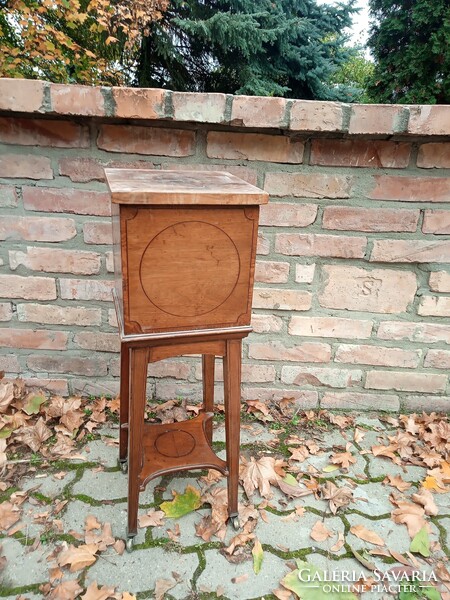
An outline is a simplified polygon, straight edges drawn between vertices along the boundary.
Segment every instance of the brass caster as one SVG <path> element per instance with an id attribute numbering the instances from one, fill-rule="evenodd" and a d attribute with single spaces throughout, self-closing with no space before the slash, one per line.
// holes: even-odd
<path id="1" fill-rule="evenodd" d="M 231 516 L 230 519 L 232 525 L 235 531 L 239 531 L 240 527 L 239 520 L 238 516 Z"/>
<path id="2" fill-rule="evenodd" d="M 125 459 L 124 461 L 120 460 L 118 462 L 120 468 L 122 473 L 125 474 L 129 473 L 128 472 L 128 461 Z"/>
<path id="3" fill-rule="evenodd" d="M 126 541 L 126 549 L 128 553 L 131 553 L 133 551 L 134 543 L 134 537 L 128 537 Z"/>

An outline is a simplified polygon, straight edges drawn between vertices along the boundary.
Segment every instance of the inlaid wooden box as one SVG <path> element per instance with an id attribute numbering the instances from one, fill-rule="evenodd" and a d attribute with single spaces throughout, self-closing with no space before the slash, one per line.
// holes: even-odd
<path id="1" fill-rule="evenodd" d="M 123 316 L 123 333 L 129 335 L 239 327 L 250 324 L 259 210 L 259 205 L 267 202 L 269 194 L 226 172 L 133 170 L 129 169 L 105 169 L 106 178 L 111 193 L 113 216 L 114 263 L 119 311 Z"/>

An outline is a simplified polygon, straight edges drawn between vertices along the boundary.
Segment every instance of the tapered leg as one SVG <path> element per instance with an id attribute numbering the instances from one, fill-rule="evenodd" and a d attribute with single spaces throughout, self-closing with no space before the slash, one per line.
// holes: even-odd
<path id="1" fill-rule="evenodd" d="M 146 391 L 147 373 L 149 354 L 148 348 L 132 348 L 130 352 L 130 358 L 131 368 L 130 381 L 129 428 L 128 435 L 129 439 L 128 460 L 128 527 L 127 534 L 128 538 L 134 537 L 137 533 L 137 519 L 140 484 L 139 475 L 142 467 L 143 457 L 143 439 L 145 404 L 146 404 Z"/>
<path id="2" fill-rule="evenodd" d="M 215 360 L 215 355 L 202 355 L 202 370 L 203 392 L 203 404 L 205 412 L 214 412 L 214 382 Z M 206 437 L 210 444 L 212 444 L 213 423 L 211 418 L 205 426 Z"/>
<path id="3" fill-rule="evenodd" d="M 119 420 L 120 424 L 119 435 L 119 460 L 121 464 L 126 463 L 128 451 L 128 430 L 130 386 L 130 368 L 129 355 L 130 351 L 127 344 L 122 343 L 120 353 L 120 415 Z"/>
<path id="4" fill-rule="evenodd" d="M 240 433 L 241 377 L 241 340 L 229 340 L 227 343 L 226 354 L 224 358 L 224 378 L 226 445 L 227 463 L 229 472 L 228 479 L 228 512 L 229 516 L 232 520 L 237 518 L 238 512 L 238 489 L 239 467 Z"/>

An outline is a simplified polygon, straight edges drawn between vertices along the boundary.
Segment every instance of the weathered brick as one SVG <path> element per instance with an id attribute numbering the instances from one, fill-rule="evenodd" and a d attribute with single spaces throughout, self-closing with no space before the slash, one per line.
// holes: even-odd
<path id="1" fill-rule="evenodd" d="M 248 347 L 249 349 L 249 357 L 255 359 L 278 361 L 288 361 L 322 363 L 330 362 L 331 356 L 331 348 L 329 344 L 316 342 L 306 342 L 290 347 L 286 347 L 281 341 L 272 341 L 263 343 L 250 343 Z"/>
<path id="2" fill-rule="evenodd" d="M 304 256 L 346 258 L 363 258 L 365 254 L 367 239 L 364 237 L 336 236 L 320 234 L 308 234 L 286 233 L 284 234 L 277 234 L 275 242 L 275 251 L 282 254 L 292 256 Z"/>
<path id="3" fill-rule="evenodd" d="M 235 165 L 225 164 L 198 163 L 188 164 L 177 161 L 172 163 L 167 162 L 162 164 L 161 168 L 165 170 L 184 170 L 191 171 L 189 170 L 200 171 L 226 171 L 244 180 L 253 185 L 257 185 L 257 172 L 253 169 L 248 167 Z"/>
<path id="4" fill-rule="evenodd" d="M 154 380 L 153 389 L 153 398 L 160 400 L 172 400 L 175 398 L 180 397 L 194 402 L 201 398 L 202 394 L 201 384 L 198 383 L 186 382 L 179 380 L 176 382 L 162 378 L 158 378 Z M 215 387 L 214 396 L 216 402 L 223 402 L 223 386 Z"/>
<path id="5" fill-rule="evenodd" d="M 280 197 L 289 196 L 307 198 L 328 198 L 333 199 L 350 197 L 353 180 L 352 176 L 311 173 L 276 173 L 268 172 L 265 178 L 265 185 L 264 189 L 273 196 Z"/>
<path id="6" fill-rule="evenodd" d="M 65 115 L 100 116 L 105 116 L 105 104 L 103 95 L 100 87 L 78 85 L 56 84 L 51 83 L 50 86 L 50 93 L 52 112 Z"/>
<path id="7" fill-rule="evenodd" d="M 73 307 L 64 307 L 53 304 L 51 305 L 47 304 L 27 303 L 17 305 L 17 312 L 18 320 L 22 322 L 34 322 L 44 324 L 50 324 L 84 326 L 99 326 L 101 323 L 101 309 L 97 308 Z"/>
<path id="8" fill-rule="evenodd" d="M 349 129 L 349 134 L 384 134 L 391 135 L 397 131 L 399 126 L 402 114 L 404 110 L 402 106 L 384 105 L 363 105 L 352 104 L 352 110 Z"/>
<path id="9" fill-rule="evenodd" d="M 382 240 L 374 240 L 372 252 L 370 258 L 371 262 L 417 263 L 426 263 L 430 262 L 443 263 L 450 262 L 450 241 L 443 241 L 439 242 L 431 240 L 422 240 L 418 239 L 412 240 L 384 239 Z"/>
<path id="10" fill-rule="evenodd" d="M 65 379 L 50 379 L 38 377 L 21 377 L 27 387 L 33 387 L 41 389 L 46 390 L 51 393 L 61 396 L 68 396 L 69 392 L 68 387 L 68 381 Z"/>
<path id="11" fill-rule="evenodd" d="M 123 118 L 152 119 L 156 119 L 164 117 L 164 106 L 166 93 L 163 89 L 143 88 L 133 88 L 113 87 L 112 92 L 115 108 L 114 113 L 116 117 Z"/>
<path id="12" fill-rule="evenodd" d="M 0 305 L 0 321 L 4 322 L 9 321 L 12 319 L 13 312 L 12 309 L 12 304 L 8 302 L 1 302 Z"/>
<path id="13" fill-rule="evenodd" d="M 322 131 L 331 132 L 342 131 L 343 127 L 343 107 L 342 103 L 322 101 L 294 100 L 291 107 L 290 120 L 289 129 L 297 131 Z"/>
<path id="14" fill-rule="evenodd" d="M 372 199 L 381 200 L 405 202 L 450 202 L 450 179 L 442 177 L 425 177 L 380 175 L 374 176 L 375 184 L 368 194 L 368 198 Z"/>
<path id="15" fill-rule="evenodd" d="M 120 349 L 120 342 L 117 333 L 89 332 L 81 332 L 74 335 L 74 343 L 83 349 L 104 352 L 118 352 Z"/>
<path id="16" fill-rule="evenodd" d="M 362 378 L 362 370 L 354 370 L 330 368 L 290 366 L 283 366 L 281 373 L 281 379 L 282 383 L 296 385 L 300 386 L 311 385 L 315 387 L 321 386 L 337 388 L 347 388 L 359 384 Z"/>
<path id="17" fill-rule="evenodd" d="M 114 261 L 113 252 L 109 251 L 105 253 L 106 261 L 106 269 L 108 273 L 113 273 L 115 272 L 114 265 Z"/>
<path id="18" fill-rule="evenodd" d="M 177 361 L 164 360 L 156 363 L 150 363 L 148 367 L 148 377 L 164 378 L 167 377 L 184 380 L 190 377 L 192 366 L 190 363 Z M 114 376 L 120 376 L 120 358 L 110 360 L 110 374 Z"/>
<path id="19" fill-rule="evenodd" d="M 98 379 L 94 378 L 88 379 L 81 379 L 80 377 L 76 377 L 70 380 L 70 391 L 71 395 L 78 395 L 84 397 L 96 397 L 106 395 L 110 395 L 114 397 L 118 395 L 120 384 L 118 380 L 106 379 Z"/>
<path id="20" fill-rule="evenodd" d="M 79 125 L 73 122 L 67 121 L 40 119 L 19 119 L 7 117 L 0 117 L 0 142 L 7 144 L 21 145 L 26 146 L 44 146 L 64 148 L 88 148 L 90 143 L 88 130 L 86 126 Z"/>
<path id="21" fill-rule="evenodd" d="M 31 370 L 36 372 L 51 373 L 72 374 L 97 377 L 103 376 L 107 374 L 107 360 L 93 357 L 59 357 L 40 355 L 36 355 L 28 358 L 27 363 L 27 367 Z"/>
<path id="22" fill-rule="evenodd" d="M 39 217 L 2 216 L 0 218 L 0 240 L 20 240 L 29 241 L 52 242 L 66 241 L 75 237 L 77 232 L 74 219 L 65 218 Z"/>
<path id="23" fill-rule="evenodd" d="M 190 121 L 204 123 L 225 123 L 226 95 L 221 93 L 198 93 L 172 92 L 173 118 L 178 121 Z"/>
<path id="24" fill-rule="evenodd" d="M 285 289 L 265 288 L 255 288 L 253 294 L 253 308 L 271 309 L 278 310 L 295 310 L 302 311 L 307 310 L 311 307 L 312 297 L 310 292 Z"/>
<path id="25" fill-rule="evenodd" d="M 94 222 L 88 222 L 84 223 L 83 228 L 84 243 L 91 244 L 112 245 L 112 225 L 110 222 L 96 221 Z"/>
<path id="26" fill-rule="evenodd" d="M 2 274 L 0 277 L 0 297 L 5 298 L 17 298 L 37 300 L 53 300 L 57 298 L 55 279 L 48 277 L 36 277 L 28 276 L 24 277 L 16 275 Z"/>
<path id="27" fill-rule="evenodd" d="M 274 315 L 270 315 L 252 314 L 251 324 L 253 329 L 256 333 L 266 333 L 277 332 L 281 331 L 283 323 L 282 318 Z"/>
<path id="28" fill-rule="evenodd" d="M 119 125 L 109 125 L 105 124 L 100 126 L 100 131 L 97 142 L 98 148 L 112 152 L 131 153 L 150 155 L 174 156 L 178 157 L 189 156 L 195 153 L 195 132 L 190 130 L 170 129 L 151 127 Z"/>
<path id="29" fill-rule="evenodd" d="M 59 174 L 68 177 L 72 180 L 70 181 L 83 183 L 93 181 L 105 181 L 104 167 L 115 168 L 150 169 L 154 169 L 154 163 L 145 160 L 124 162 L 122 161 L 102 161 L 98 159 L 77 157 L 76 158 L 64 157 L 59 160 Z"/>
<path id="30" fill-rule="evenodd" d="M 22 371 L 18 358 L 13 354 L 8 355 L 0 356 L 0 371 L 3 371 L 7 373 L 18 373 Z"/>
<path id="31" fill-rule="evenodd" d="M 328 166 L 387 168 L 404 168 L 408 167 L 411 151 L 411 144 L 407 143 L 375 140 L 345 139 L 319 139 L 312 140 L 310 164 Z"/>
<path id="32" fill-rule="evenodd" d="M 117 316 L 115 310 L 116 309 L 108 309 L 108 324 L 113 327 L 117 328 L 118 327 Z"/>
<path id="33" fill-rule="evenodd" d="M 255 268 L 255 281 L 263 283 L 286 283 L 288 279 L 290 266 L 289 263 L 270 261 L 257 261 Z"/>
<path id="34" fill-rule="evenodd" d="M 407 340 L 415 342 L 428 343 L 432 343 L 445 342 L 450 344 L 450 325 L 439 324 L 435 323 L 418 323 L 398 321 L 383 321 L 379 326 L 377 334 L 378 338 L 389 340 Z"/>
<path id="35" fill-rule="evenodd" d="M 423 168 L 450 168 L 450 143 L 427 143 L 420 146 L 417 161 L 417 166 Z"/>
<path id="36" fill-rule="evenodd" d="M 235 126 L 266 128 L 278 128 L 282 126 L 285 114 L 286 102 L 285 98 L 249 96 L 233 96 L 232 112 L 231 115 L 231 124 Z"/>
<path id="37" fill-rule="evenodd" d="M 448 124 L 450 121 L 450 106 L 446 105 L 418 105 L 409 107 L 410 117 L 409 116 L 408 132 L 412 134 L 425 135 L 448 135 Z"/>
<path id="38" fill-rule="evenodd" d="M 422 296 L 418 310 L 419 315 L 427 316 L 431 316 L 446 317 L 450 316 L 450 297 Z"/>
<path id="39" fill-rule="evenodd" d="M 317 205 L 307 204 L 269 203 L 271 204 L 261 205 L 259 225 L 276 226 L 299 227 L 305 227 L 314 223 L 316 218 L 318 209 Z"/>
<path id="40" fill-rule="evenodd" d="M 417 396 L 408 396 L 402 395 L 402 404 L 405 410 L 409 412 L 422 412 L 424 411 L 429 413 L 434 411 L 448 413 L 450 405 L 450 397 L 446 396 L 427 396 L 423 395 Z"/>
<path id="41" fill-rule="evenodd" d="M 88 215 L 109 216 L 111 213 L 110 196 L 107 192 L 89 191 L 74 189 L 23 187 L 23 198 L 24 208 L 28 210 L 47 212 L 54 212 L 71 213 L 83 215 Z"/>
<path id="42" fill-rule="evenodd" d="M 438 234 L 450 234 L 450 211 L 442 210 L 425 210 L 424 219 L 422 229 L 423 233 Z"/>
<path id="43" fill-rule="evenodd" d="M 321 408 L 328 409 L 367 410 L 392 411 L 397 413 L 400 409 L 400 402 L 398 396 L 383 394 L 375 394 L 352 392 L 326 392 L 321 401 Z"/>
<path id="44" fill-rule="evenodd" d="M 270 365 L 259 365 L 244 363 L 242 365 L 242 383 L 273 383 L 276 376 L 276 371 L 274 366 Z M 216 361 L 215 370 L 215 381 L 223 382 L 223 365 L 221 361 Z M 197 365 L 195 371 L 195 377 L 200 380 L 202 379 L 202 370 L 201 365 Z"/>
<path id="45" fill-rule="evenodd" d="M 321 307 L 379 313 L 398 313 L 405 312 L 408 306 L 414 299 L 417 288 L 417 282 L 416 275 L 411 272 L 383 269 L 368 270 L 353 266 L 325 265 L 323 271 L 326 283 L 324 288 L 319 295 L 319 302 Z"/>
<path id="46" fill-rule="evenodd" d="M 450 293 L 450 273 L 445 271 L 439 271 L 430 273 L 429 280 L 429 288 L 433 291 L 444 293 Z"/>
<path id="47" fill-rule="evenodd" d="M 0 208 L 8 207 L 15 208 L 18 204 L 18 200 L 16 191 L 14 187 L 0 184 Z"/>
<path id="48" fill-rule="evenodd" d="M 422 352 L 419 350 L 407 350 L 400 348 L 396 348 L 371 345 L 359 345 L 343 344 L 338 346 L 335 356 L 335 361 L 339 363 L 360 364 L 391 367 L 415 368 L 418 366 Z"/>
<path id="49" fill-rule="evenodd" d="M 342 318 L 336 317 L 315 317 L 293 316 L 290 321 L 288 331 L 290 335 L 295 335 L 311 337 L 331 337 L 349 339 L 365 339 L 370 337 L 372 331 L 373 321 Z"/>
<path id="50" fill-rule="evenodd" d="M 110 281 L 89 279 L 59 279 L 60 289 L 60 295 L 62 299 L 77 300 L 89 300 L 112 301 L 112 290 L 114 287 L 114 282 Z"/>
<path id="51" fill-rule="evenodd" d="M 296 409 L 301 410 L 314 409 L 318 407 L 318 393 L 314 391 L 302 391 L 284 388 L 284 389 L 257 387 L 250 387 L 244 386 L 242 394 L 242 400 L 256 400 L 272 404 L 273 403 L 278 403 L 282 400 L 287 398 L 294 401 Z"/>
<path id="52" fill-rule="evenodd" d="M 37 271 L 43 271 L 55 273 L 59 272 L 89 275 L 98 273 L 101 265 L 100 260 L 100 254 L 92 252 L 77 250 L 69 250 L 58 248 L 27 247 L 25 252 L 18 250 L 9 250 L 9 256 L 10 268 L 14 270 L 21 266 Z"/>
<path id="53" fill-rule="evenodd" d="M 296 283 L 312 283 L 314 278 L 315 270 L 316 265 L 314 264 L 307 265 L 303 264 L 297 264 L 296 266 L 295 279 Z"/>
<path id="54" fill-rule="evenodd" d="M 439 393 L 445 391 L 448 379 L 447 375 L 441 374 L 404 372 L 382 371 L 368 371 L 366 379 L 365 388 L 384 390 L 408 391 L 430 393 Z"/>
<path id="55" fill-rule="evenodd" d="M 207 136 L 207 156 L 211 158 L 245 160 L 259 160 L 267 162 L 300 164 L 303 160 L 304 146 L 303 142 L 291 140 L 290 137 L 250 133 L 220 132 L 210 131 Z"/>
<path id="56" fill-rule="evenodd" d="M 424 362 L 424 366 L 428 368 L 445 369 L 447 370 L 450 369 L 450 351 L 447 350 L 431 349 L 427 351 L 427 353 Z"/>
<path id="57" fill-rule="evenodd" d="M 5 78 L 0 78 L 0 110 L 13 110 L 16 112 L 25 112 L 29 113 L 36 112 L 41 112 L 44 101 L 44 94 L 45 82 L 36 80 Z"/>
<path id="58" fill-rule="evenodd" d="M 411 210 L 379 208 L 374 209 L 358 207 L 334 206 L 329 206 L 324 208 L 322 228 L 327 229 L 353 231 L 376 232 L 386 232 L 390 231 L 399 232 L 416 232 L 417 226 L 420 214 L 420 210 Z"/>
<path id="59" fill-rule="evenodd" d="M 0 346 L 18 349 L 34 349 L 57 350 L 66 350 L 68 338 L 68 334 L 60 331 L 38 330 L 9 328 L 7 329 L 0 329 Z"/>
<path id="60" fill-rule="evenodd" d="M 46 157 L 26 154 L 5 154 L 0 156 L 0 177 L 7 178 L 19 178 L 36 180 L 45 179 L 53 179 L 53 172 L 50 159 Z"/>
<path id="61" fill-rule="evenodd" d="M 269 238 L 260 233 L 258 233 L 257 248 L 257 254 L 260 255 L 267 255 L 270 253 L 270 249 L 271 243 Z"/>

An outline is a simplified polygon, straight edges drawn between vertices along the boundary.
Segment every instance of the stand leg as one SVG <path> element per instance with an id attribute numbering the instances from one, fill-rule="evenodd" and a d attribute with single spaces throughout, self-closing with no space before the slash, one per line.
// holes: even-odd
<path id="1" fill-rule="evenodd" d="M 133 538 L 137 533 L 137 523 L 138 505 L 140 486 L 140 479 L 139 477 L 142 466 L 143 458 L 143 440 L 144 418 L 146 399 L 146 391 L 147 373 L 149 354 L 148 348 L 132 348 L 130 352 L 131 374 L 130 400 L 129 407 L 129 425 L 128 436 L 129 440 L 128 463 L 128 523 L 127 538 Z"/>
<path id="2" fill-rule="evenodd" d="M 226 424 L 226 447 L 227 463 L 229 472 L 228 477 L 228 514 L 236 528 L 238 513 L 238 489 L 239 467 L 240 435 L 240 415 L 241 393 L 241 340 L 227 340 L 226 354 L 224 358 L 225 426 Z"/>
<path id="3" fill-rule="evenodd" d="M 215 360 L 215 355 L 202 355 L 202 370 L 203 392 L 203 404 L 205 412 L 214 412 L 214 382 Z M 205 425 L 206 436 L 210 446 L 212 443 L 213 422 L 211 418 Z"/>
<path id="4" fill-rule="evenodd" d="M 120 414 L 119 421 L 120 425 L 119 432 L 119 463 L 124 467 L 126 465 L 128 450 L 128 422 L 129 418 L 130 376 L 130 370 L 129 355 L 130 351 L 127 345 L 122 342 L 120 353 Z"/>

